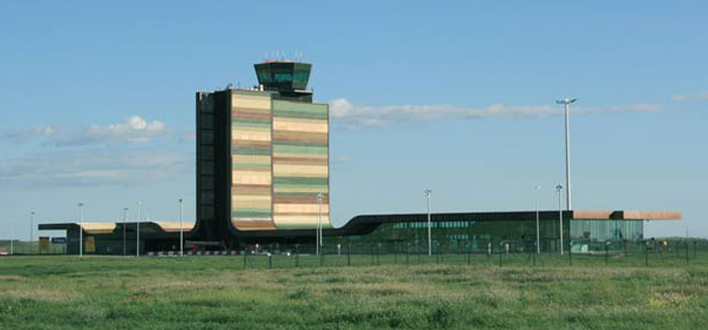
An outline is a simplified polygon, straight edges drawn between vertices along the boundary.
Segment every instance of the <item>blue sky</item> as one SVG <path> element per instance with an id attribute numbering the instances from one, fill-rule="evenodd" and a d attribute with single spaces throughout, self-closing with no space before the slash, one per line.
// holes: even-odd
<path id="1" fill-rule="evenodd" d="M 30 210 L 37 212 L 37 222 L 63 222 L 77 219 L 77 202 L 84 201 L 86 220 L 99 222 L 120 220 L 122 207 L 130 207 L 132 217 L 141 198 L 151 219 L 178 220 L 177 198 L 185 198 L 187 219 L 194 219 L 194 92 L 224 88 L 229 83 L 247 88 L 257 82 L 251 65 L 278 50 L 290 56 L 297 52 L 314 65 L 310 83 L 318 102 L 331 103 L 332 209 L 335 225 L 361 213 L 424 211 L 423 189 L 432 188 L 434 211 L 533 210 L 535 185 L 541 185 L 540 202 L 543 209 L 557 208 L 554 185 L 564 179 L 563 118 L 554 100 L 567 96 L 577 97 L 572 123 L 574 208 L 581 209 L 683 210 L 684 221 L 649 224 L 646 235 L 708 235 L 704 206 L 708 203 L 707 143 L 708 67 L 708 5 L 701 1 L 648 2 L 642 1 L 545 2 L 509 1 L 446 2 L 374 1 L 338 2 L 331 1 L 267 2 L 239 1 L 124 1 L 112 3 L 89 1 L 7 1 L 0 3 L 0 110 L 4 116 L 0 124 L 0 238 L 28 238 Z"/>

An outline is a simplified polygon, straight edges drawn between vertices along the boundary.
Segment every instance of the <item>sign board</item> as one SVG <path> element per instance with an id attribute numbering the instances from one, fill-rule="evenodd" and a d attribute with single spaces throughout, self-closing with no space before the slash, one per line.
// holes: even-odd
<path id="1" fill-rule="evenodd" d="M 90 236 L 85 239 L 85 246 L 84 246 L 86 254 L 87 253 L 95 253 L 96 250 L 95 245 L 95 238 L 92 236 Z"/>
<path id="2" fill-rule="evenodd" d="M 50 244 L 49 243 L 49 237 L 45 236 L 41 236 L 43 237 L 39 237 L 40 254 L 41 253 L 48 253 Z"/>
<path id="3" fill-rule="evenodd" d="M 67 241 L 66 237 L 52 237 L 51 239 L 51 243 L 54 244 L 66 244 L 67 242 Z"/>

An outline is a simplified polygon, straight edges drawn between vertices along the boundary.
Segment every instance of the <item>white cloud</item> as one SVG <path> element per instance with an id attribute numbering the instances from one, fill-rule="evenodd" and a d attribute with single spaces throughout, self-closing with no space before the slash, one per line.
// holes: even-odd
<path id="1" fill-rule="evenodd" d="M 28 128 L 8 131 L 4 132 L 0 137 L 5 140 L 18 141 L 23 141 L 37 137 L 44 137 L 52 135 L 56 133 L 61 127 L 57 124 L 51 124 L 49 125 L 39 125 Z"/>
<path id="2" fill-rule="evenodd" d="M 143 143 L 151 141 L 157 137 L 165 135 L 169 133 L 164 122 L 157 120 L 148 121 L 147 119 L 135 115 L 116 123 L 111 123 L 106 125 L 98 124 L 92 124 L 87 128 L 61 126 L 57 124 L 45 125 L 39 125 L 22 129 L 6 131 L 0 135 L 0 139 L 15 141 L 24 141 L 36 138 L 42 139 L 46 145 L 53 146 L 81 146 L 95 144 L 110 144 L 124 142 Z"/>
<path id="3" fill-rule="evenodd" d="M 104 126 L 96 124 L 91 124 L 90 128 L 86 135 L 96 137 L 100 140 L 110 140 L 136 142 L 147 142 L 156 136 L 164 133 L 166 125 L 163 122 L 155 120 L 149 122 L 144 118 L 134 115 L 119 123 L 115 123 Z"/>
<path id="4" fill-rule="evenodd" d="M 674 95 L 673 98 L 674 101 L 684 102 L 689 101 L 703 101 L 708 100 L 708 92 L 702 92 L 702 93 L 683 95 Z"/>
<path id="5" fill-rule="evenodd" d="M 177 177 L 192 174 L 194 164 L 193 156 L 187 153 L 171 152 L 123 152 L 117 153 L 113 151 L 84 151 L 79 150 L 56 152 L 45 152 L 22 158 L 4 159 L 0 164 L 0 189 L 11 189 L 19 187 L 30 188 L 70 186 L 134 185 L 169 180 Z"/>
<path id="6" fill-rule="evenodd" d="M 386 127 L 394 123 L 403 122 L 422 122 L 478 118 L 501 117 L 519 117 L 534 118 L 561 115 L 563 110 L 559 107 L 547 105 L 535 106 L 509 106 L 501 104 L 494 104 L 485 108 L 463 107 L 448 105 L 410 105 L 388 106 L 358 106 L 353 104 L 346 99 L 340 98 L 330 102 L 330 114 L 334 122 L 339 122 L 350 128 L 377 127 Z M 574 107 L 573 112 L 581 114 L 592 114 L 620 112 L 657 112 L 663 110 L 661 106 L 655 105 L 636 105 L 624 107 L 606 107 L 590 108 Z"/>
<path id="7" fill-rule="evenodd" d="M 134 115 L 121 122 L 108 124 L 109 125 L 91 124 L 87 130 L 82 130 L 73 134 L 55 139 L 54 143 L 58 145 L 67 146 L 75 146 L 95 144 L 104 144 L 125 142 L 142 143 L 148 142 L 159 136 L 166 134 L 167 132 L 165 123 L 157 120 L 149 121 L 139 116 Z"/>

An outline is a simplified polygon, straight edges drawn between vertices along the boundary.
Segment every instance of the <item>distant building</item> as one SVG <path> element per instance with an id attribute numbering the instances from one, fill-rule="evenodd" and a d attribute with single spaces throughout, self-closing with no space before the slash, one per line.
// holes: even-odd
<path id="1" fill-rule="evenodd" d="M 285 61 L 269 61 L 255 65 L 259 84 L 251 89 L 227 89 L 211 92 L 196 93 L 197 157 L 196 171 L 197 221 L 184 226 L 184 236 L 190 249 L 243 251 L 265 248 L 275 251 L 291 250 L 299 243 L 302 253 L 314 247 L 316 229 L 321 222 L 327 247 L 347 245 L 371 246 L 381 243 L 385 252 L 421 253 L 428 250 L 428 227 L 431 227 L 431 245 L 436 252 L 461 252 L 484 253 L 499 249 L 502 244 L 512 252 L 530 252 L 536 248 L 537 233 L 542 252 L 560 252 L 562 232 L 564 249 L 572 248 L 577 251 L 603 249 L 606 242 L 638 241 L 644 238 L 644 220 L 681 219 L 680 212 L 606 211 L 553 211 L 432 213 L 428 224 L 428 214 L 381 214 L 355 216 L 340 228 L 332 228 L 330 216 L 329 134 L 330 130 L 328 104 L 313 103 L 313 93 L 307 89 L 311 68 L 310 64 Z M 140 253 L 176 250 L 179 246 L 180 223 L 168 222 L 91 223 L 80 225 L 76 223 L 41 224 L 39 230 L 67 230 L 67 253 L 78 253 L 79 230 L 83 230 L 85 240 L 92 240 L 90 253 L 113 254 L 136 254 L 138 226 L 140 230 Z"/>

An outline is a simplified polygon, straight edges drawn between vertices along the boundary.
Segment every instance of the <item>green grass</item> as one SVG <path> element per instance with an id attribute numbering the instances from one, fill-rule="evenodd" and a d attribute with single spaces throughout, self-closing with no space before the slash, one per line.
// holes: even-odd
<path id="1" fill-rule="evenodd" d="M 571 267 L 567 257 L 541 256 L 534 267 L 528 255 L 503 256 L 501 268 L 497 256 L 472 256 L 469 267 L 465 255 L 446 255 L 441 259 L 409 256 L 407 266 L 405 256 L 379 256 L 379 266 L 371 266 L 371 255 L 352 256 L 350 268 L 345 256 L 326 256 L 322 268 L 317 257 L 301 255 L 296 269 L 294 257 L 274 256 L 271 270 L 266 256 L 250 256 L 245 270 L 243 257 L 158 258 L 46 256 L 0 258 L 0 329 L 643 329 L 703 329 L 708 322 L 708 257 L 691 257 L 689 267 L 679 255 L 652 255 L 651 267 L 644 266 L 644 257 L 640 255 L 630 257 L 612 256 L 605 267 L 605 257 L 575 256 Z"/>

